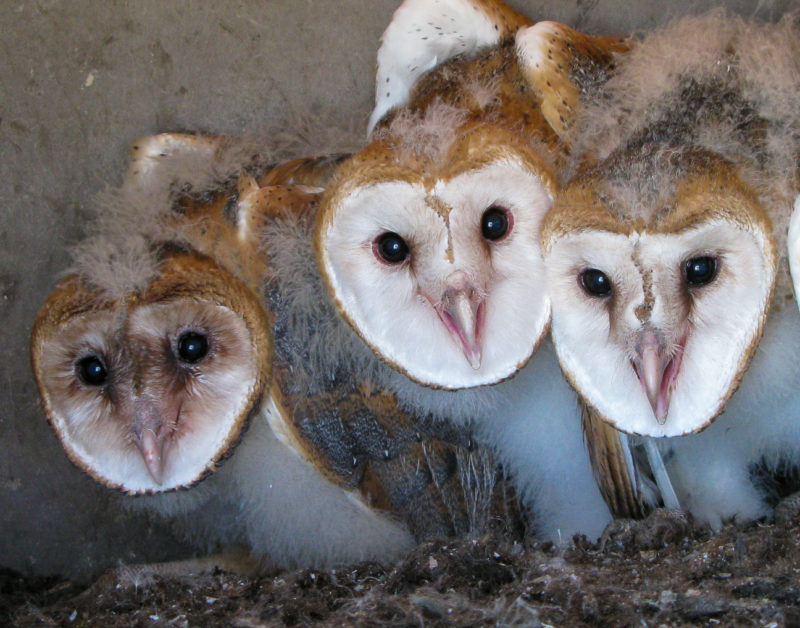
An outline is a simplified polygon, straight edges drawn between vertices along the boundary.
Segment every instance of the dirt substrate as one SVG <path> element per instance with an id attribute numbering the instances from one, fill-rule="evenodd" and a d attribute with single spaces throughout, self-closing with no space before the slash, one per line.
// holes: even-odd
<path id="1" fill-rule="evenodd" d="M 0 625 L 37 626 L 218 626 L 346 625 L 435 626 L 443 625 L 618 626 L 734 625 L 739 626 L 800 626 L 800 517 L 796 506 L 779 512 L 776 523 L 744 526 L 729 525 L 716 535 L 693 527 L 685 516 L 659 511 L 643 522 L 617 522 L 608 530 L 600 544 L 592 545 L 577 537 L 575 547 L 562 552 L 545 543 L 528 547 L 496 538 L 424 544 L 391 570 L 370 563 L 333 571 L 304 570 L 251 578 L 220 571 L 200 577 L 167 577 L 121 568 L 105 575 L 87 589 L 56 579 L 26 580 L 14 574 L 0 571 Z"/>

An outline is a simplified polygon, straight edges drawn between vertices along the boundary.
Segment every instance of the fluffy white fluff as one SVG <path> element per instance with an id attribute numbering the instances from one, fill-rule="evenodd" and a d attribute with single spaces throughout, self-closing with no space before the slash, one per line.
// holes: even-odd
<path id="1" fill-rule="evenodd" d="M 724 521 L 733 518 L 743 522 L 770 515 L 769 495 L 756 481 L 755 468 L 763 463 L 768 471 L 775 471 L 786 465 L 797 467 L 800 463 L 800 399 L 797 393 L 800 382 L 800 364 L 796 358 L 800 349 L 800 313 L 793 303 L 784 303 L 773 307 L 762 339 L 750 368 L 723 415 L 705 431 L 699 434 L 664 440 L 661 444 L 681 505 L 698 519 L 718 529 Z"/>
<path id="2" fill-rule="evenodd" d="M 405 407 L 418 415 L 472 426 L 477 440 L 491 447 L 514 480 L 517 489 L 532 513 L 532 528 L 537 537 L 568 544 L 575 533 L 582 533 L 593 539 L 598 537 L 611 518 L 594 479 L 582 435 L 577 399 L 560 374 L 551 345 L 546 341 L 517 376 L 500 384 L 453 391 L 438 390 L 421 386 L 382 363 L 335 313 L 314 266 L 309 234 L 302 234 L 306 227 L 295 221 L 281 221 L 267 232 L 264 242 L 292 311 L 299 313 L 315 312 L 318 319 L 295 320 L 298 346 L 308 347 L 312 360 L 302 376 L 307 377 L 313 372 L 318 377 L 353 377 L 341 369 L 342 364 L 363 379 L 370 379 L 394 391 Z"/>
<path id="3" fill-rule="evenodd" d="M 204 252 L 205 243 L 185 222 L 175 221 L 171 209 L 180 196 L 188 195 L 202 199 L 223 189 L 232 189 L 238 175 L 245 169 L 252 173 L 264 172 L 273 164 L 295 158 L 349 152 L 362 146 L 359 128 L 365 114 L 356 113 L 347 121 L 334 125 L 326 115 L 296 114 L 261 137 L 247 138 L 221 137 L 213 139 L 213 143 L 204 143 L 202 139 L 187 144 L 171 141 L 169 135 L 141 139 L 148 144 L 140 160 L 152 164 L 136 173 L 135 163 L 122 186 L 108 188 L 96 199 L 93 219 L 86 225 L 85 237 L 71 249 L 73 263 L 63 274 L 77 274 L 110 301 L 141 290 L 157 274 L 160 254 L 159 243 L 170 242 Z M 136 154 L 137 142 L 132 150 Z"/>
<path id="4" fill-rule="evenodd" d="M 613 194 L 632 210 L 631 219 L 651 220 L 652 215 L 635 213 L 643 206 L 658 211 L 658 196 L 670 197 L 673 184 L 683 176 L 679 168 L 670 168 L 670 163 L 681 164 L 696 150 L 709 151 L 736 165 L 739 178 L 749 186 L 771 218 L 782 259 L 773 302 L 762 339 L 750 367 L 723 414 L 701 434 L 659 440 L 681 504 L 699 519 L 718 528 L 726 518 L 753 519 L 769 514 L 766 496 L 754 482 L 753 469 L 762 464 L 769 469 L 800 464 L 800 426 L 796 393 L 800 378 L 796 357 L 800 338 L 800 315 L 787 302 L 790 286 L 786 262 L 786 231 L 797 184 L 797 170 L 800 147 L 800 31 L 797 13 L 787 14 L 778 24 L 761 24 L 717 10 L 703 16 L 684 18 L 653 32 L 619 62 L 616 73 L 590 101 L 573 137 L 578 156 L 568 177 L 589 160 L 597 160 L 608 173 L 620 175 L 612 182 Z M 734 311 L 738 304 L 732 300 L 726 305 Z M 651 168 L 660 163 L 665 169 Z"/>
<path id="5" fill-rule="evenodd" d="M 140 498 L 129 504 L 146 508 L 175 519 L 191 539 L 208 549 L 240 543 L 250 548 L 253 557 L 268 565 L 278 565 L 288 568 L 313 566 L 324 568 L 366 560 L 392 561 L 413 547 L 414 541 L 406 526 L 396 520 L 365 507 L 356 497 L 325 479 L 310 465 L 276 438 L 263 412 L 254 418 L 244 439 L 232 457 L 215 473 L 202 483 L 189 491 Z"/>
<path id="6" fill-rule="evenodd" d="M 648 34 L 641 43 L 619 60 L 616 72 L 600 92 L 589 98 L 579 123 L 575 125 L 572 138 L 577 156 L 589 153 L 602 160 L 634 142 L 654 141 L 671 145 L 674 149 L 683 150 L 687 145 L 706 149 L 750 168 L 744 175 L 757 191 L 778 201 L 769 208 L 782 251 L 791 207 L 786 202 L 796 184 L 800 131 L 800 109 L 797 104 L 800 87 L 800 31 L 797 13 L 788 13 L 776 24 L 767 24 L 728 14 L 724 9 L 718 9 L 701 16 L 682 18 Z"/>

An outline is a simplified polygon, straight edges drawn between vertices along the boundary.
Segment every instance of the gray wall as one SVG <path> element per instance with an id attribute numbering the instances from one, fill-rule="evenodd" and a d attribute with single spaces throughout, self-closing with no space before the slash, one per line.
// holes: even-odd
<path id="1" fill-rule="evenodd" d="M 41 413 L 28 361 L 28 337 L 34 316 L 67 263 L 65 246 L 79 238 L 97 192 L 106 184 L 119 184 L 129 143 L 140 135 L 168 130 L 197 130 L 224 133 L 257 133 L 290 110 L 332 112 L 369 111 L 375 55 L 381 33 L 399 2 L 395 0 L 247 0 L 216 2 L 6 0 L 0 4 L 0 207 L 0 349 L 3 359 L 0 368 L 0 565 L 28 573 L 61 574 L 84 579 L 117 562 L 164 560 L 187 552 L 165 527 L 124 511 L 116 496 L 98 486 L 70 465 Z M 537 19 L 553 19 L 596 32 L 624 32 L 649 28 L 682 11 L 707 9 L 715 3 L 607 0 L 511 1 L 511 5 Z M 773 19 L 799 3 L 773 0 L 742 0 L 728 3 L 734 10 Z"/>

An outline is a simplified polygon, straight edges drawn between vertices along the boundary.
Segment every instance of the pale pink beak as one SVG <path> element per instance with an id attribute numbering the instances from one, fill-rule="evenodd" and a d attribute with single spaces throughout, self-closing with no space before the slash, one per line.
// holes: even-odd
<path id="1" fill-rule="evenodd" d="M 162 483 L 163 471 L 163 462 L 164 439 L 150 429 L 144 429 L 136 440 L 138 446 L 146 464 L 148 470 L 154 481 L 159 485 Z"/>
<path id="2" fill-rule="evenodd" d="M 680 367 L 686 340 L 686 336 L 682 339 L 676 352 L 672 355 L 668 354 L 664 345 L 652 330 L 645 330 L 641 335 L 637 348 L 637 356 L 632 362 L 638 377 L 644 389 L 656 419 L 662 426 L 666 421 L 671 397 Z"/>
<path id="3" fill-rule="evenodd" d="M 484 306 L 483 299 L 471 284 L 466 274 L 462 271 L 455 271 L 445 281 L 444 296 L 440 305 L 435 307 L 436 311 L 453 338 L 460 346 L 467 360 L 475 371 L 480 368 L 481 362 L 480 334 L 482 326 Z"/>
<path id="4" fill-rule="evenodd" d="M 135 442 L 140 451 L 150 475 L 157 484 L 162 485 L 166 457 L 169 449 L 170 431 L 165 425 L 160 412 L 155 402 L 151 400 L 140 399 L 136 402 L 135 416 L 132 429 Z"/>

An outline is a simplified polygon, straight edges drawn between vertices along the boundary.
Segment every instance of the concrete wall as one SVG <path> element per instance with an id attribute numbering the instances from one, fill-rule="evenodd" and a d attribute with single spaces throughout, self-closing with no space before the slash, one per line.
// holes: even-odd
<path id="1" fill-rule="evenodd" d="M 395 0 L 245 0 L 217 2 L 6 0 L 0 4 L 0 208 L 0 442 L 0 566 L 37 574 L 58 573 L 84 579 L 117 562 L 164 560 L 187 552 L 166 527 L 124 511 L 117 496 L 101 488 L 69 463 L 40 411 L 28 359 L 28 337 L 35 314 L 68 262 L 64 247 L 79 238 L 97 192 L 105 185 L 120 183 L 129 143 L 140 135 L 167 130 L 200 130 L 227 133 L 257 133 L 289 110 L 337 112 L 370 110 L 374 58 L 380 35 L 399 2 Z M 515 0 L 509 4 L 537 19 L 556 19 L 594 32 L 628 32 L 653 26 L 682 11 L 705 10 L 713 2 L 663 2 L 659 0 Z M 728 3 L 733 10 L 774 19 L 798 2 L 741 0 Z"/>

